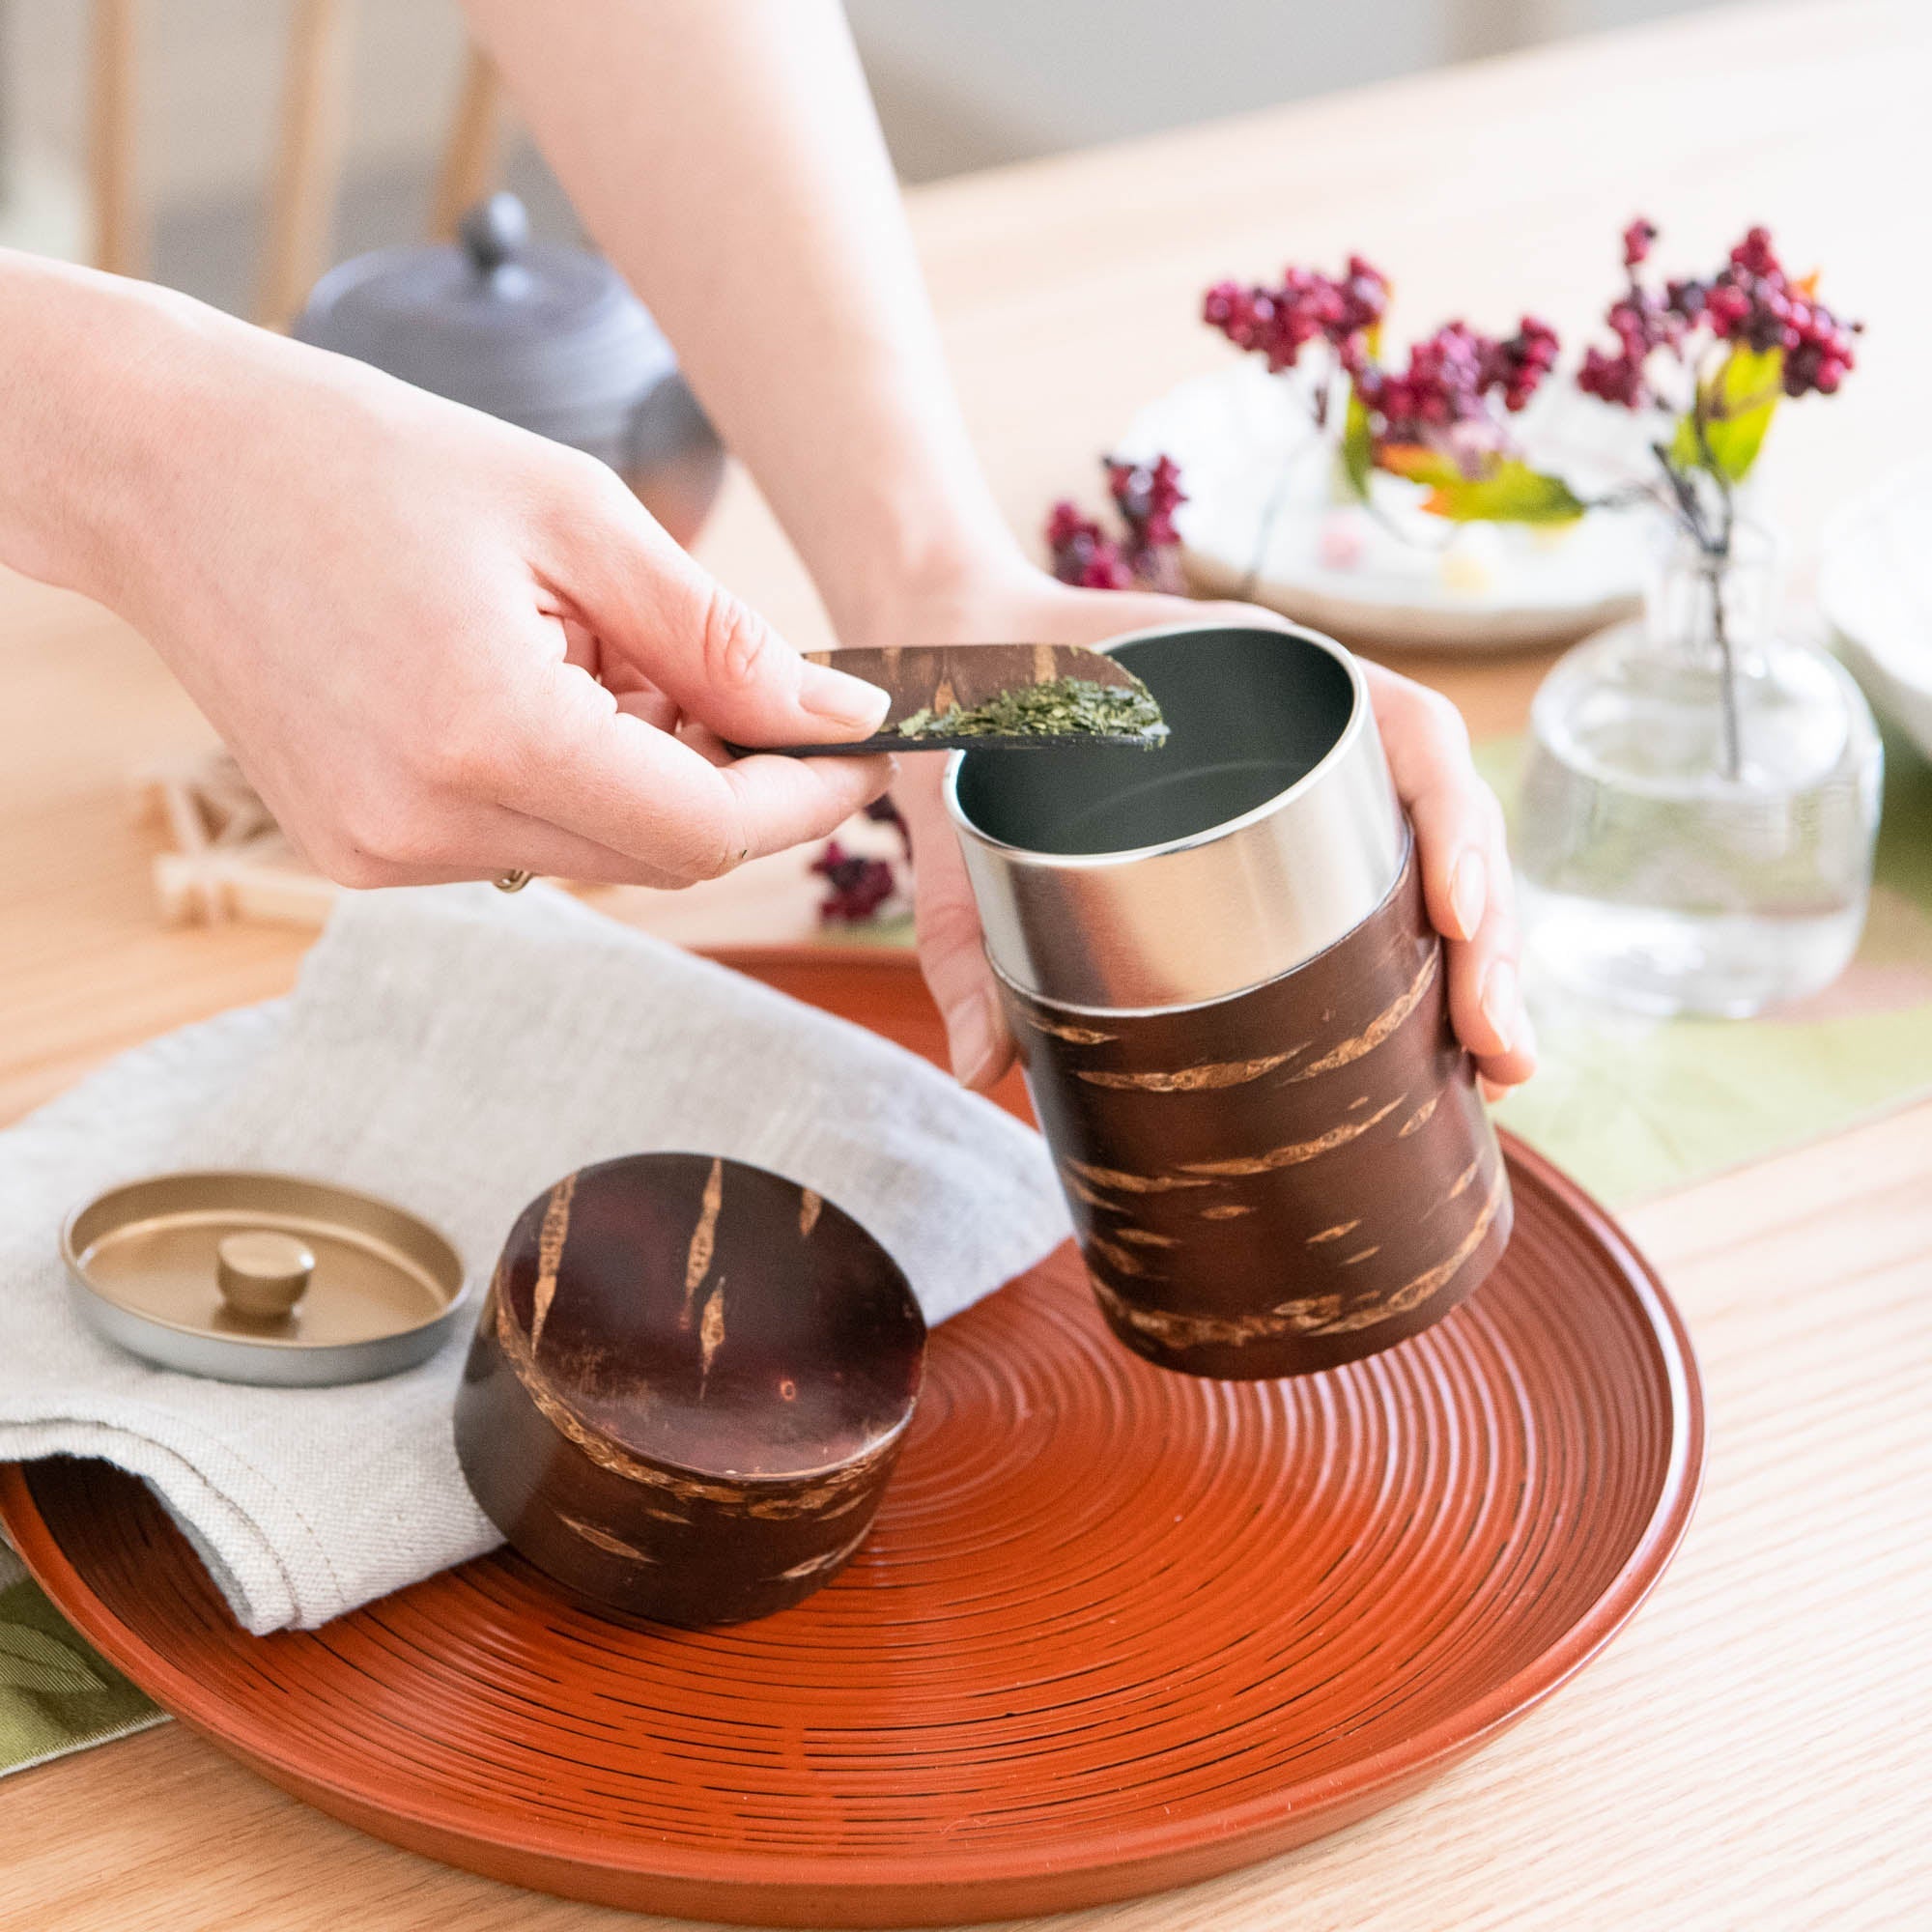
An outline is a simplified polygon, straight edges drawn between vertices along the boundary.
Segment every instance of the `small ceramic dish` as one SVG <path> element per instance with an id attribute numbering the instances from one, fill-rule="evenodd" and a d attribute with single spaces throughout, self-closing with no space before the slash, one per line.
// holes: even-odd
<path id="1" fill-rule="evenodd" d="M 529 1205 L 512 1229 L 493 1281 L 456 1407 L 456 1448 L 473 1494 L 519 1552 L 554 1579 L 599 1605 L 693 1627 L 745 1621 L 795 1605 L 835 1576 L 865 1539 L 914 1407 L 924 1366 L 925 1323 L 902 1271 L 860 1224 L 809 1188 L 751 1165 L 701 1153 L 632 1155 L 577 1171 Z"/>
<path id="2" fill-rule="evenodd" d="M 1645 560 L 1641 518 L 1596 511 L 1568 526 L 1448 525 L 1419 508 L 1422 488 L 1382 472 L 1372 479 L 1373 507 L 1337 500 L 1330 447 L 1313 430 L 1306 388 L 1245 361 L 1188 381 L 1141 409 L 1116 452 L 1142 461 L 1166 452 L 1179 464 L 1187 497 L 1177 517 L 1188 581 L 1204 594 L 1247 597 L 1355 646 L 1488 652 L 1571 641 L 1634 612 L 1640 599 Z M 1640 469 L 1643 450 L 1626 448 L 1627 426 L 1554 390 L 1532 403 L 1518 425 L 1535 457 L 1585 488 L 1607 487 Z"/>
<path id="3" fill-rule="evenodd" d="M 1823 538 L 1818 587 L 1819 603 L 1852 668 L 1876 708 L 1889 716 L 1929 758 L 1932 753 L 1932 464 L 1920 462 L 1889 475 L 1833 518 Z"/>

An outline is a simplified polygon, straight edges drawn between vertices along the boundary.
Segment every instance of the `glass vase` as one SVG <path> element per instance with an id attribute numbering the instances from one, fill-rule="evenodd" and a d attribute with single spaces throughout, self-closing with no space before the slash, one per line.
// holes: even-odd
<path id="1" fill-rule="evenodd" d="M 1744 1016 L 1827 986 L 1852 959 L 1864 923 L 1880 807 L 1881 745 L 1868 705 L 1851 677 L 1831 656 L 1777 627 L 1772 545 L 1760 530 L 1741 526 L 1728 558 L 1712 557 L 1682 537 L 1655 570 L 1644 617 L 1590 639 L 1561 658 L 1537 694 L 1516 831 L 1530 969 L 1588 997 L 1643 1012 Z"/>

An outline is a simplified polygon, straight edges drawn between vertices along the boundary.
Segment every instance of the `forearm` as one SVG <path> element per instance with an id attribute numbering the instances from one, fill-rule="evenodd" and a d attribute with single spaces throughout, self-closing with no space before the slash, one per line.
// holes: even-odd
<path id="1" fill-rule="evenodd" d="M 33 577 L 100 596 L 111 531 L 123 519 L 129 479 L 116 453 L 131 428 L 133 395 L 144 385 L 142 369 L 152 355 L 155 310 L 143 286 L 8 251 L 0 251 L 0 562 Z"/>
<path id="2" fill-rule="evenodd" d="M 259 452 L 238 447 L 262 427 L 262 399 L 279 396 L 313 374 L 319 355 L 161 287 L 0 249 L 0 562 L 28 575 L 84 592 L 140 623 L 154 580 L 182 568 L 212 534 L 192 522 L 197 481 Z M 368 374 L 346 366 L 350 386 Z"/>
<path id="3" fill-rule="evenodd" d="M 562 9 L 521 0 L 467 0 L 469 12 L 588 227 L 675 340 L 687 374 L 734 452 L 753 471 L 847 637 L 861 634 L 877 611 L 936 580 L 1015 560 L 1015 553 L 968 444 L 864 78 L 838 8 L 828 0 L 580 0 Z"/>

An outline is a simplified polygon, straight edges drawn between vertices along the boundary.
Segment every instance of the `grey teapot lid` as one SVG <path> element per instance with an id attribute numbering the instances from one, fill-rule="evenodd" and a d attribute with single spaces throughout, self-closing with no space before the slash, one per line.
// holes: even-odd
<path id="1" fill-rule="evenodd" d="M 514 195 L 499 192 L 469 211 L 457 244 L 391 247 L 355 257 L 324 275 L 293 328 L 297 338 L 375 365 L 412 384 L 565 441 L 587 446 L 617 431 L 639 401 L 676 366 L 672 349 L 611 265 L 586 251 L 529 240 L 526 211 Z"/>

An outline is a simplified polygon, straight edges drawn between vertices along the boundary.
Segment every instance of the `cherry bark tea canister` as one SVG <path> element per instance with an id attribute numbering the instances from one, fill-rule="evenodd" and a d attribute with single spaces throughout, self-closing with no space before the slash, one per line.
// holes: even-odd
<path id="1" fill-rule="evenodd" d="M 1151 690 L 1172 728 L 1164 750 L 1070 749 L 1029 760 L 968 752 L 952 759 L 947 788 L 1005 1004 L 1106 1321 L 1124 1345 L 1160 1365 L 1204 1376 L 1254 1378 L 1319 1371 L 1376 1352 L 1430 1325 L 1476 1289 L 1503 1251 L 1511 1229 L 1511 1194 L 1496 1140 L 1447 1015 L 1443 953 L 1426 914 L 1411 835 L 1394 795 L 1362 675 L 1341 646 L 1307 631 L 1192 626 L 1134 636 L 1111 648 Z"/>
<path id="2" fill-rule="evenodd" d="M 924 1363 L 924 1322 L 903 1273 L 859 1223 L 809 1188 L 745 1163 L 696 1153 L 650 1153 L 599 1163 L 566 1177 L 526 1208 L 511 1232 L 490 1290 L 456 1406 L 456 1446 L 471 1492 L 520 1553 L 558 1582 L 600 1605 L 684 1626 L 740 1622 L 790 1606 L 833 1577 L 865 1540 L 914 1407 Z"/>

